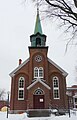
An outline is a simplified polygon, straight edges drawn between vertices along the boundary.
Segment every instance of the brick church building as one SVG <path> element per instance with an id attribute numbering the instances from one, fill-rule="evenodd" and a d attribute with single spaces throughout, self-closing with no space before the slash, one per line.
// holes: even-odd
<path id="1" fill-rule="evenodd" d="M 22 63 L 22 61 L 23 60 L 19 59 L 19 65 L 15 70 L 10 73 L 11 79 L 11 92 L 10 109 L 12 111 L 25 111 L 28 109 L 47 109 L 51 107 L 56 108 L 54 107 L 62 108 L 66 108 L 67 101 L 66 98 L 66 80 L 67 72 L 66 72 L 59 66 L 55 63 L 47 56 L 48 50 L 48 46 L 46 46 L 46 36 L 44 33 L 43 35 L 40 19 L 38 10 L 37 12 L 36 21 L 34 33 L 30 37 L 31 46 L 27 47 L 29 48 L 29 55 L 30 57 Z"/>

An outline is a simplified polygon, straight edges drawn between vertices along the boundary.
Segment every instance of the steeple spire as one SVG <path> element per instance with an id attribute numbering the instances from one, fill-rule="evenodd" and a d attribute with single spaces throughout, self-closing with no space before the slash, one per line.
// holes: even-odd
<path id="1" fill-rule="evenodd" d="M 37 1 L 37 12 L 36 21 L 35 25 L 34 34 L 30 36 L 31 47 L 46 47 L 46 34 L 45 36 L 42 32 L 42 29 L 39 15 L 39 5 L 38 0 Z"/>
<path id="2" fill-rule="evenodd" d="M 39 15 L 39 5 L 38 0 L 37 1 L 37 15 Z"/>
<path id="3" fill-rule="evenodd" d="M 42 29 L 40 20 L 39 13 L 39 3 L 37 1 L 37 12 L 36 21 L 34 33 L 35 34 L 39 32 L 41 35 L 42 33 Z"/>

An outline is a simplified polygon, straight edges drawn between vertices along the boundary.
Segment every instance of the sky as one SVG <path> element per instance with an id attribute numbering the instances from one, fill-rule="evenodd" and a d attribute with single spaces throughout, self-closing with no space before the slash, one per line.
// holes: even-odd
<path id="1" fill-rule="evenodd" d="M 32 0 L 27 0 L 25 4 L 24 1 L 25 0 L 0 0 L 0 88 L 2 89 L 6 89 L 4 90 L 9 91 L 11 87 L 11 79 L 9 75 L 17 66 L 18 68 L 18 62 L 21 57 L 22 61 L 26 60 L 29 56 L 28 46 L 30 46 L 30 34 L 31 36 L 34 32 L 35 23 L 36 17 L 36 9 L 35 5 L 30 1 Z M 41 21 L 43 32 L 46 36 L 47 34 L 47 40 L 46 45 L 49 46 L 48 57 L 52 60 L 62 68 L 68 73 L 67 82 L 67 86 L 70 86 L 74 84 L 77 84 L 75 67 L 77 64 L 77 47 L 75 46 L 70 46 L 66 54 L 65 55 L 66 42 L 64 39 L 64 35 L 62 30 L 58 29 L 56 26 L 56 22 L 51 22 L 50 20 L 46 19 L 45 19 Z"/>

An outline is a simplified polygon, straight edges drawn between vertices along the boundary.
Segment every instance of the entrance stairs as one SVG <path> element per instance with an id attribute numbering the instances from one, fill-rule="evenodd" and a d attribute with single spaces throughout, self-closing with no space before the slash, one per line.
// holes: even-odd
<path id="1" fill-rule="evenodd" d="M 27 112 L 27 116 L 30 117 L 49 117 L 51 114 L 51 110 L 49 109 L 28 109 Z"/>

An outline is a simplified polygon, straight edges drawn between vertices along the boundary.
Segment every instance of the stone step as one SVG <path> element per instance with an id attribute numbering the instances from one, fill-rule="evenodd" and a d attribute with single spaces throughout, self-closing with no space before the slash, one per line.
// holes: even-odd
<path id="1" fill-rule="evenodd" d="M 27 110 L 27 116 L 30 117 L 49 117 L 51 114 L 51 110 L 47 109 L 31 109 Z"/>

